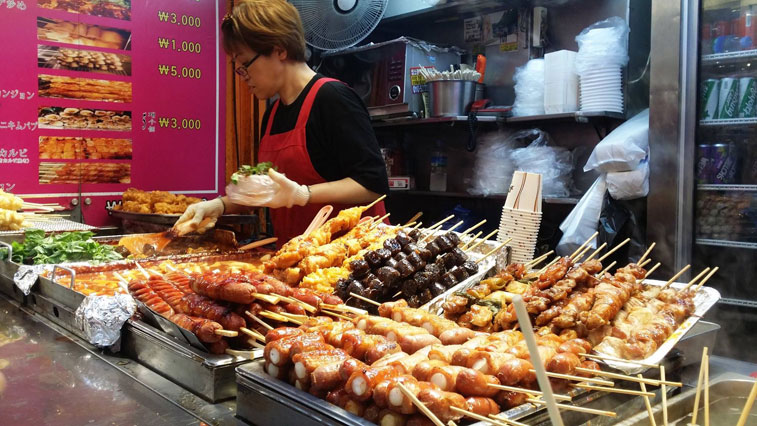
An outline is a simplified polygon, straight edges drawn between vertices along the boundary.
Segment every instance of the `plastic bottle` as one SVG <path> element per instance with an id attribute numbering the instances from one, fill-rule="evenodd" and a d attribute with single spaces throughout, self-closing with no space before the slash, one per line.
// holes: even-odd
<path id="1" fill-rule="evenodd" d="M 437 143 L 437 149 L 431 154 L 430 180 L 429 187 L 430 191 L 437 191 L 444 192 L 447 188 L 447 156 L 442 147 L 440 140 Z"/>

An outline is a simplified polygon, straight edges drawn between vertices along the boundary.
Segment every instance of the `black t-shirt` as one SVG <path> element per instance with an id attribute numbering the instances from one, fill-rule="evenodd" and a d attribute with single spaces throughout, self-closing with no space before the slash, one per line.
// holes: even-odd
<path id="1" fill-rule="evenodd" d="M 357 94 L 346 85 L 340 82 L 328 82 L 321 87 L 316 96 L 306 126 L 307 150 L 315 170 L 327 181 L 334 181 L 350 177 L 369 190 L 379 194 L 388 194 L 388 180 L 385 165 L 372 127 L 367 109 Z M 308 93 L 316 81 L 325 76 L 316 74 L 292 104 L 286 105 L 280 101 L 271 129 L 271 135 L 287 132 L 294 129 L 301 108 Z M 262 125 L 263 133 L 266 130 L 271 108 L 263 116 Z"/>

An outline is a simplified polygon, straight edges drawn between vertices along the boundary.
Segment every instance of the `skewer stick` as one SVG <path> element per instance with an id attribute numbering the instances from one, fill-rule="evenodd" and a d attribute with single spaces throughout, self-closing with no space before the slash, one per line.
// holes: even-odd
<path id="1" fill-rule="evenodd" d="M 341 319 L 348 321 L 352 321 L 352 318 L 346 316 L 338 313 L 323 309 L 321 312 L 335 317 Z"/>
<path id="2" fill-rule="evenodd" d="M 532 268 L 545 260 L 550 255 L 555 251 L 551 250 L 550 251 L 524 264 L 524 268 L 527 269 Z"/>
<path id="3" fill-rule="evenodd" d="M 575 370 L 581 372 L 592 374 L 599 376 L 615 379 L 624 380 L 641 383 L 647 384 L 655 386 L 659 386 L 663 384 L 670 386 L 682 387 L 682 383 L 678 382 L 671 382 L 659 380 L 652 379 L 642 378 L 598 370 L 594 370 L 581 367 L 576 367 Z"/>
<path id="4" fill-rule="evenodd" d="M 495 230 L 483 237 L 477 242 L 471 246 L 466 249 L 465 250 L 466 253 L 473 250 L 477 247 L 482 244 L 497 233 L 498 231 L 499 230 Z"/>
<path id="5" fill-rule="evenodd" d="M 757 396 L 757 381 L 756 379 L 752 387 L 738 421 L 737 426 L 743 426 L 745 425 L 751 411 L 754 401 Z"/>
<path id="6" fill-rule="evenodd" d="M 543 396 L 545 400 L 552 425 L 559 426 L 563 426 L 563 422 L 553 394 L 551 384 L 547 376 L 544 365 L 540 357 L 537 343 L 524 301 L 521 295 L 516 295 L 513 299 L 517 318 L 529 351 L 532 364 L 536 369 L 536 376 L 540 389 L 544 392 Z"/>
<path id="7" fill-rule="evenodd" d="M 425 241 L 432 236 L 433 236 L 433 231 L 439 228 L 445 223 L 453 218 L 454 218 L 454 214 L 453 214 L 440 221 L 428 228 L 429 234 L 419 241 L 419 242 L 423 242 Z"/>
<path id="8" fill-rule="evenodd" d="M 608 245 L 606 244 L 608 243 L 604 242 L 586 259 L 585 258 L 584 262 L 587 262 L 592 259 L 603 249 Z"/>
<path id="9" fill-rule="evenodd" d="M 648 396 L 643 396 L 644 403 L 649 417 L 651 426 L 656 426 L 656 423 L 652 409 L 650 400 Z M 647 392 L 644 382 L 640 382 L 640 388 L 642 392 Z M 636 376 L 640 379 L 644 378 L 640 373 Z"/>
<path id="10" fill-rule="evenodd" d="M 497 252 L 501 249 L 505 247 L 512 239 L 513 238 L 509 238 L 506 240 L 498 246 L 493 249 L 487 253 L 481 258 L 474 263 L 478 264 L 491 255 Z"/>
<path id="11" fill-rule="evenodd" d="M 685 291 L 693 285 L 701 278 L 709 272 L 711 268 L 707 267 L 703 270 L 696 276 L 684 287 L 680 290 L 678 291 Z"/>
<path id="12" fill-rule="evenodd" d="M 417 399 L 416 395 L 412 394 L 402 383 L 398 383 L 399 388 L 406 397 L 411 400 L 413 404 L 437 426 L 445 426 L 438 417 L 425 406 L 421 401 Z"/>
<path id="13" fill-rule="evenodd" d="M 478 223 L 469 228 L 461 233 L 461 235 L 465 235 L 473 231 L 481 226 L 487 222 L 487 221 L 485 218 Z"/>
<path id="14" fill-rule="evenodd" d="M 537 275 L 541 275 L 543 273 L 551 266 L 558 262 L 561 258 L 558 254 L 553 260 L 538 271 L 537 270 Z"/>
<path id="15" fill-rule="evenodd" d="M 607 387 L 602 387 L 584 384 L 578 383 L 571 386 L 590 390 L 603 391 L 611 393 L 615 393 L 631 395 L 640 396 L 645 396 L 654 397 L 654 393 L 638 391 L 634 390 L 613 388 Z"/>
<path id="16" fill-rule="evenodd" d="M 220 330 L 215 330 L 215 334 L 220 336 L 229 337 L 237 337 L 239 332 L 230 330 L 218 329 Z"/>
<path id="17" fill-rule="evenodd" d="M 124 284 L 128 284 L 128 280 L 125 279 L 119 272 L 115 271 L 114 270 L 113 274 L 119 281 L 120 282 Z"/>
<path id="18" fill-rule="evenodd" d="M 584 354 L 578 354 L 579 356 L 583 356 L 587 358 L 597 359 L 605 361 L 623 362 L 628 363 L 634 364 L 650 368 L 659 368 L 659 364 L 654 364 L 622 359 L 604 355 L 590 354 L 582 353 Z"/>
<path id="19" fill-rule="evenodd" d="M 369 229 L 371 230 L 375 229 L 382 224 L 384 220 L 388 218 L 391 214 L 392 213 L 388 213 L 376 220 L 374 224 L 373 223 Z"/>
<path id="20" fill-rule="evenodd" d="M 486 386 L 498 389 L 518 393 L 528 394 L 532 395 L 541 396 L 544 394 L 539 391 L 528 389 L 509 386 L 493 384 L 488 384 Z M 555 400 L 567 401 L 571 401 L 572 399 L 570 396 L 561 394 L 554 394 Z"/>
<path id="21" fill-rule="evenodd" d="M 376 306 L 380 306 L 381 304 L 377 302 L 359 295 L 354 293 L 350 292 L 350 295 L 358 299 L 374 305 Z"/>
<path id="22" fill-rule="evenodd" d="M 502 417 L 501 415 L 497 415 L 491 414 L 490 413 L 489 418 L 502 421 L 509 425 L 516 426 L 529 426 L 524 423 Z"/>
<path id="23" fill-rule="evenodd" d="M 668 418 L 667 395 L 667 388 L 665 384 L 662 384 L 661 387 L 662 406 L 663 414 L 663 425 L 666 426 L 668 425 Z M 662 381 L 665 381 L 665 369 L 664 365 L 660 365 L 660 376 Z"/>
<path id="24" fill-rule="evenodd" d="M 661 263 L 659 261 L 655 266 L 648 270 L 644 277 L 640 282 L 641 283 L 643 283 L 646 279 L 648 277 L 657 269 L 661 266 Z"/>
<path id="25" fill-rule="evenodd" d="M 719 270 L 719 267 L 715 267 L 697 286 L 694 291 L 698 292 L 701 287 Z"/>
<path id="26" fill-rule="evenodd" d="M 319 306 L 336 312 L 344 312 L 358 315 L 362 315 L 367 314 L 367 311 L 362 309 L 342 304 L 336 305 L 323 303 Z"/>
<path id="27" fill-rule="evenodd" d="M 546 372 L 546 376 L 548 377 L 566 380 L 572 381 L 592 383 L 595 385 L 602 385 L 610 387 L 614 386 L 613 382 L 601 379 L 590 377 L 583 377 L 579 376 L 556 373 L 550 372 Z M 531 369 L 528 371 L 535 373 L 536 371 L 535 369 Z"/>
<path id="28" fill-rule="evenodd" d="M 419 211 L 404 224 L 404 226 L 412 226 L 411 224 L 415 223 L 423 214 L 423 212 L 421 211 Z"/>
<path id="29" fill-rule="evenodd" d="M 466 250 L 469 245 L 475 241 L 476 241 L 476 239 L 480 237 L 483 232 L 484 231 L 480 231 L 473 236 L 465 243 L 461 246 L 461 248 L 464 252 Z"/>
<path id="30" fill-rule="evenodd" d="M 450 228 L 446 230 L 446 233 L 452 232 L 453 231 L 463 224 L 464 224 L 464 221 L 460 221 L 454 225 Z"/>
<path id="31" fill-rule="evenodd" d="M 709 355 L 705 355 L 704 374 L 704 384 L 703 382 L 704 390 L 704 426 L 710 426 L 710 409 L 709 386 Z M 664 405 L 666 401 L 663 398 Z"/>
<path id="32" fill-rule="evenodd" d="M 605 416 L 610 417 L 617 417 L 617 413 L 610 411 L 600 410 L 564 404 L 556 404 L 557 407 L 565 410 L 581 412 L 585 413 Z M 527 398 L 526 401 L 531 403 L 543 405 L 546 404 L 544 400 L 532 398 Z"/>
<path id="33" fill-rule="evenodd" d="M 607 258 L 608 257 L 613 253 L 623 246 L 629 242 L 630 242 L 630 238 L 627 238 L 627 239 L 618 244 L 598 259 L 600 262 Z"/>
<path id="34" fill-rule="evenodd" d="M 687 271 L 691 266 L 690 264 L 685 265 L 682 269 L 666 282 L 664 286 L 662 286 L 662 290 L 666 288 L 677 279 Z"/>
<path id="35" fill-rule="evenodd" d="M 277 304 L 281 300 L 280 296 L 276 296 L 268 294 L 255 293 L 251 294 L 257 299 L 271 304 Z"/>
<path id="36" fill-rule="evenodd" d="M 414 230 L 419 228 L 423 223 L 424 222 L 419 222 L 415 224 L 411 229 L 413 229 Z"/>
<path id="37" fill-rule="evenodd" d="M 572 259 L 581 251 L 585 248 L 584 247 L 597 237 L 599 233 L 597 230 L 592 236 L 591 236 L 580 246 L 569 256 Z"/>
<path id="38" fill-rule="evenodd" d="M 651 252 L 656 245 L 656 242 L 653 242 L 639 259 L 637 262 L 637 264 L 643 262 L 646 258 Z"/>
<path id="39" fill-rule="evenodd" d="M 291 298 L 287 297 L 286 299 L 290 299 L 292 301 L 289 303 L 293 303 L 300 306 L 307 311 L 311 313 L 314 313 L 318 311 L 318 308 L 311 305 L 305 302 L 295 298 Z M 283 296 L 281 300 L 284 300 Z"/>
<path id="40" fill-rule="evenodd" d="M 253 359 L 254 355 L 253 351 L 243 351 L 231 349 L 227 349 L 226 348 L 225 353 L 229 355 L 247 359 Z"/>
<path id="41" fill-rule="evenodd" d="M 605 275 L 605 273 L 609 272 L 609 270 L 618 262 L 614 261 L 598 274 L 599 277 L 601 277 Z"/>
<path id="42" fill-rule="evenodd" d="M 699 374 L 696 389 L 693 409 L 692 416 L 691 424 L 697 424 L 696 422 L 698 415 L 699 405 L 702 385 L 705 371 L 704 366 L 707 357 L 708 347 L 705 346 L 702 351 L 702 355 Z"/>
<path id="43" fill-rule="evenodd" d="M 652 261 L 652 259 L 648 259 L 643 262 L 639 264 L 638 265 L 638 266 L 643 268 L 645 266 Z"/>
<path id="44" fill-rule="evenodd" d="M 150 278 L 150 274 L 137 262 L 135 262 L 136 267 L 137 267 L 147 280 L 148 279 Z"/>
<path id="45" fill-rule="evenodd" d="M 575 263 L 578 263 L 586 254 L 588 252 L 591 250 L 591 247 L 587 247 L 582 250 L 582 251 L 578 253 L 576 257 L 573 259 L 571 260 Z"/>
<path id="46" fill-rule="evenodd" d="M 369 209 L 386 198 L 387 195 L 385 194 L 375 200 L 371 203 L 364 207 L 364 210 L 368 210 Z"/>
<path id="47" fill-rule="evenodd" d="M 482 421 L 499 426 L 509 426 L 508 424 L 500 420 L 496 419 L 489 418 L 469 411 L 458 408 L 459 407 L 450 406 L 450 409 L 456 412 L 477 420 Z"/>
<path id="48" fill-rule="evenodd" d="M 297 319 L 288 317 L 274 312 L 268 311 L 261 311 L 259 316 L 281 322 L 290 322 L 294 323 L 298 325 L 302 325 L 302 321 Z"/>
<path id="49" fill-rule="evenodd" d="M 265 336 L 258 332 L 247 328 L 245 327 L 240 327 L 240 331 L 262 342 L 265 342 Z"/>
<path id="50" fill-rule="evenodd" d="M 262 320 L 255 315 L 250 312 L 246 310 L 245 313 L 246 315 L 263 326 L 264 327 L 269 330 L 273 330 L 275 328 L 273 327 Z"/>

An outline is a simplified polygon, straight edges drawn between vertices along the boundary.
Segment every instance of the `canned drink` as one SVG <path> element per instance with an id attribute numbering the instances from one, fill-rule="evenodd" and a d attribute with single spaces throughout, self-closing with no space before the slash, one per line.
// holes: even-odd
<path id="1" fill-rule="evenodd" d="M 733 144 L 713 144 L 711 171 L 711 182 L 715 184 L 731 184 L 738 183 L 737 181 L 740 176 L 740 154 L 737 146 Z"/>
<path id="2" fill-rule="evenodd" d="M 720 81 L 720 85 L 718 107 L 718 118 L 723 119 L 730 119 L 738 117 L 739 82 L 739 80 L 735 78 L 722 78 Z"/>
<path id="3" fill-rule="evenodd" d="M 708 79 L 702 82 L 701 95 L 702 97 L 701 102 L 701 119 L 706 120 L 714 119 L 718 118 L 718 106 L 720 86 L 720 81 L 716 79 Z"/>
<path id="4" fill-rule="evenodd" d="M 712 152 L 713 146 L 708 144 L 701 144 L 697 146 L 696 161 L 696 177 L 697 183 L 702 184 L 710 183 L 711 177 L 711 170 Z"/>
<path id="5" fill-rule="evenodd" d="M 739 97 L 738 116 L 741 118 L 757 117 L 757 81 L 751 77 L 744 77 L 739 79 Z"/>

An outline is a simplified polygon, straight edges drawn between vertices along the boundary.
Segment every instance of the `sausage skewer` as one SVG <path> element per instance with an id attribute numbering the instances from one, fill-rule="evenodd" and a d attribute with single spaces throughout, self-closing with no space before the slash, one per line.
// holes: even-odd
<path id="1" fill-rule="evenodd" d="M 404 395 L 424 414 L 437 426 L 445 426 L 445 424 L 430 410 L 411 392 L 401 383 L 397 383 L 397 385 Z"/>

